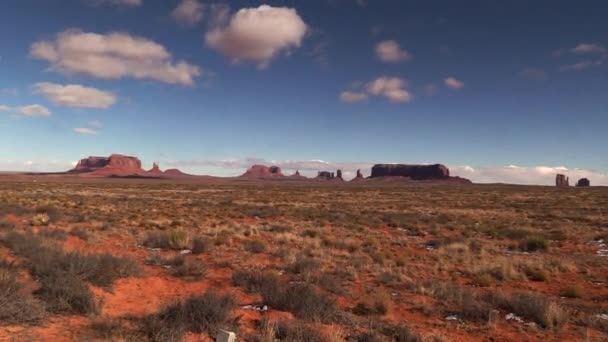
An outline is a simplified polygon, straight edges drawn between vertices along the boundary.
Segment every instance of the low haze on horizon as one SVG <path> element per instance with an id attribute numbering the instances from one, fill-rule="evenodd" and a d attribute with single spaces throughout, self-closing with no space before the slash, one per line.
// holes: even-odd
<path id="1" fill-rule="evenodd" d="M 294 1 L 117 0 L 22 0 L 0 5 L 0 36 L 4 45 L 0 51 L 0 171 L 64 171 L 85 156 L 117 153 L 138 156 L 148 169 L 156 161 L 164 168 L 178 167 L 185 172 L 225 176 L 241 174 L 251 163 L 277 164 L 289 173 L 298 170 L 309 176 L 320 170 L 343 169 L 348 179 L 360 168 L 367 174 L 373 163 L 442 163 L 449 166 L 453 174 L 481 182 L 554 185 L 555 173 L 565 173 L 572 181 L 586 176 L 595 185 L 608 185 L 608 58 L 608 2 L 591 0 L 582 3 L 560 0 L 523 1 L 475 0 L 452 1 L 342 0 Z"/>

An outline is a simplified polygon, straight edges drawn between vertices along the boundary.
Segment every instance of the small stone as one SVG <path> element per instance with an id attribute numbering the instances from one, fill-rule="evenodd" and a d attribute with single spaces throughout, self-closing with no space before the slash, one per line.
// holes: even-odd
<path id="1" fill-rule="evenodd" d="M 236 340 L 236 335 L 234 332 L 230 332 L 225 330 L 222 330 L 220 329 L 216 337 L 215 341 L 218 342 L 235 342 Z"/>

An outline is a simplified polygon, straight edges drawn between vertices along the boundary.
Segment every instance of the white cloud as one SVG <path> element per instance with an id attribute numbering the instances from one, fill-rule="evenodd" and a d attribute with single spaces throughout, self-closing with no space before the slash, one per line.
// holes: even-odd
<path id="1" fill-rule="evenodd" d="M 368 97 L 369 96 L 365 93 L 348 91 L 345 91 L 340 94 L 340 99 L 342 102 L 349 103 L 357 103 L 367 101 Z"/>
<path id="2" fill-rule="evenodd" d="M 113 5 L 120 6 L 133 7 L 137 7 L 143 4 L 143 0 L 97 0 L 97 3 L 103 5 Z"/>
<path id="3" fill-rule="evenodd" d="M 393 103 L 407 103 L 412 101 L 414 97 L 407 89 L 408 85 L 406 80 L 400 78 L 383 76 L 376 79 L 364 85 L 356 83 L 351 86 L 356 91 L 344 91 L 339 95 L 339 99 L 343 102 L 352 104 L 367 101 L 370 96 L 379 96 L 384 97 Z"/>
<path id="4" fill-rule="evenodd" d="M 282 52 L 286 52 L 293 48 L 300 47 L 307 30 L 307 26 L 295 9 L 284 7 L 272 7 L 265 4 L 257 8 L 248 8 L 242 9 L 232 16 L 226 26 L 213 29 L 206 34 L 206 42 L 208 46 L 217 50 L 236 61 L 246 60 L 256 62 L 261 67 L 266 67 L 272 59 Z"/>
<path id="5" fill-rule="evenodd" d="M 449 77 L 444 80 L 444 84 L 448 87 L 454 89 L 460 89 L 464 88 L 464 83 L 461 81 L 453 77 Z"/>
<path id="6" fill-rule="evenodd" d="M 40 83 L 36 83 L 33 87 L 36 93 L 42 94 L 55 104 L 68 107 L 93 108 L 106 109 L 114 105 L 117 99 L 113 93 L 93 88 L 75 84 L 63 85 L 53 83 L 44 82 Z"/>
<path id="7" fill-rule="evenodd" d="M 598 44 L 588 43 L 582 43 L 571 49 L 572 54 L 573 53 L 578 54 L 586 54 L 601 53 L 605 53 L 607 49 L 603 46 Z"/>
<path id="8" fill-rule="evenodd" d="M 47 117 L 52 115 L 52 112 L 47 108 L 41 105 L 35 104 L 31 104 L 33 105 L 29 105 L 14 107 L 4 105 L 0 105 L 0 112 L 8 112 L 14 114 L 18 116 L 31 117 Z"/>
<path id="9" fill-rule="evenodd" d="M 94 135 L 98 134 L 98 131 L 94 129 L 85 127 L 76 127 L 78 128 L 74 128 L 74 132 L 75 132 L 81 135 Z"/>
<path id="10" fill-rule="evenodd" d="M 58 34 L 56 41 L 40 41 L 32 44 L 30 53 L 33 58 L 49 61 L 51 69 L 68 74 L 80 74 L 103 79 L 118 79 L 129 77 L 140 79 L 149 79 L 173 84 L 194 85 L 194 78 L 200 76 L 201 72 L 197 66 L 181 61 L 174 62 L 171 55 L 165 47 L 153 41 L 140 37 L 132 36 L 127 33 L 115 33 L 103 34 L 83 32 L 78 30 L 69 30 Z"/>
<path id="11" fill-rule="evenodd" d="M 413 96 L 405 89 L 407 87 L 407 83 L 405 80 L 395 77 L 380 77 L 367 85 L 368 92 L 372 95 L 379 96 L 383 96 L 391 102 L 396 103 L 405 103 L 409 102 L 413 100 Z"/>
<path id="12" fill-rule="evenodd" d="M 377 56 L 381 61 L 389 63 L 397 63 L 411 60 L 411 56 L 408 51 L 401 49 L 400 45 L 396 41 L 392 40 L 388 40 L 380 43 L 376 46 L 375 51 Z"/>
<path id="13" fill-rule="evenodd" d="M 593 67 L 597 67 L 603 65 L 604 62 L 601 60 L 589 60 L 585 61 L 579 62 L 572 64 L 564 65 L 559 68 L 560 71 L 582 71 Z"/>
<path id="14" fill-rule="evenodd" d="M 180 4 L 172 11 L 171 15 L 173 19 L 181 25 L 186 26 L 194 26 L 200 22 L 203 18 L 204 8 L 203 4 L 196 0 L 181 0 Z"/>
<path id="15" fill-rule="evenodd" d="M 501 167 L 478 167 L 474 168 L 470 166 L 450 166 L 450 170 L 452 175 L 471 179 L 473 182 L 484 183 L 503 183 L 516 184 L 539 185 L 555 185 L 555 176 L 559 173 L 564 174 L 570 178 L 570 184 L 574 185 L 579 178 L 587 178 L 591 180 L 592 185 L 608 185 L 608 174 L 590 170 L 575 168 L 569 168 L 562 166 L 545 166 L 525 167 L 512 165 Z"/>

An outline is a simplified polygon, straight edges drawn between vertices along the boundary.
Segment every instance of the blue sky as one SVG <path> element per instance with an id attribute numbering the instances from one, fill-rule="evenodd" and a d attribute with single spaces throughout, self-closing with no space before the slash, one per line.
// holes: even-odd
<path id="1" fill-rule="evenodd" d="M 60 170 L 87 155 L 131 154 L 139 156 L 148 167 L 154 160 L 195 173 L 238 174 L 252 159 L 313 171 L 312 160 L 327 161 L 327 167 L 341 167 L 349 172 L 374 162 L 445 163 L 458 173 L 480 181 L 508 181 L 550 183 L 555 170 L 590 176 L 608 184 L 608 160 L 604 157 L 608 142 L 608 6 L 605 1 L 518 0 L 404 1 L 319 0 L 315 1 L 267 1 L 268 8 L 256 1 L 134 0 L 19 0 L 0 5 L 0 167 L 13 170 Z"/>

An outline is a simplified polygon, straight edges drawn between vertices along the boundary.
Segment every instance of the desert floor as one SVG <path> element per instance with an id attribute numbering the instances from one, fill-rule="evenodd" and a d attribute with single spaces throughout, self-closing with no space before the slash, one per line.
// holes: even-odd
<path id="1" fill-rule="evenodd" d="M 0 181 L 0 340 L 32 341 L 95 340 L 212 341 L 219 328 L 235 331 L 241 341 L 575 341 L 608 341 L 608 188 L 567 188 L 494 185 L 454 185 L 383 183 L 340 184 L 257 181 L 177 182 L 150 180 L 85 180 L 77 178 L 1 176 Z"/>

